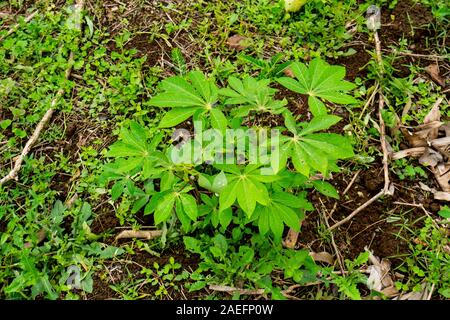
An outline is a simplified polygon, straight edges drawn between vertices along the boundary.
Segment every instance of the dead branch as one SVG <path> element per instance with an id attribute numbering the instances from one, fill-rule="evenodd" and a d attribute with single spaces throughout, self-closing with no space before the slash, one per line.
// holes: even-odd
<path id="1" fill-rule="evenodd" d="M 24 158 L 29 152 L 31 148 L 37 140 L 42 130 L 52 116 L 54 111 L 53 107 L 50 107 L 47 111 L 42 118 L 38 124 L 29 140 L 27 142 L 20 155 L 16 158 L 14 166 L 12 170 L 5 176 L 0 180 L 0 186 L 7 182 L 11 180 L 17 180 L 17 176 L 22 164 Z M 62 89 L 60 89 L 51 104 L 55 105 L 58 99 L 62 93 Z"/>
<path id="2" fill-rule="evenodd" d="M 431 214 L 427 211 L 423 205 L 424 204 L 408 203 L 407 203 L 396 201 L 395 200 L 394 204 L 405 206 L 407 206 L 419 208 L 431 219 L 433 224 L 434 224 L 435 228 L 439 229 L 439 227 L 435 220 L 432 218 Z"/>
<path id="3" fill-rule="evenodd" d="M 385 123 L 383 119 L 382 114 L 384 107 L 385 102 L 380 83 L 379 96 L 379 101 L 378 112 L 380 131 L 380 142 L 383 154 L 383 158 L 382 163 L 383 163 L 384 179 L 384 186 L 382 190 L 376 195 L 363 204 L 355 210 L 347 217 L 328 228 L 328 232 L 346 223 L 351 220 L 354 216 L 363 210 L 368 206 L 374 202 L 379 198 L 385 195 L 393 195 L 394 189 L 391 185 L 389 175 L 389 152 L 386 139 L 386 130 Z M 377 30 L 375 28 L 374 32 L 374 36 L 376 51 L 376 56 L 377 60 L 380 70 L 381 75 L 385 74 L 384 73 L 384 69 L 382 57 L 381 52 L 381 44 Z"/>
<path id="4" fill-rule="evenodd" d="M 448 147 L 446 146 L 450 145 L 450 137 L 445 137 L 441 138 L 435 139 L 430 142 L 433 147 L 437 148 L 444 147 Z"/>
<path id="5" fill-rule="evenodd" d="M 243 295 L 263 295 L 265 291 L 264 289 L 244 289 L 221 285 L 209 285 L 209 290 L 228 293 L 233 294 L 237 293 Z M 322 281 L 316 281 L 318 282 L 313 282 L 300 285 L 300 284 L 291 285 L 291 286 L 281 292 L 281 294 L 287 298 L 294 299 L 299 299 L 288 294 L 292 292 L 296 289 L 302 287 L 314 285 L 318 285 L 322 283 Z"/>
<path id="6" fill-rule="evenodd" d="M 409 52 L 393 50 L 382 50 L 388 52 L 393 53 L 404 56 L 408 56 L 412 57 L 421 58 L 434 61 L 439 60 L 444 60 L 444 61 L 449 59 L 449 56 L 447 55 L 434 55 L 418 54 Z"/>
<path id="7" fill-rule="evenodd" d="M 379 198 L 385 194 L 384 189 L 377 194 L 366 202 L 351 213 L 350 215 L 328 228 L 328 231 L 331 231 L 340 226 L 348 222 L 357 214 L 363 210 L 374 202 Z"/>
<path id="8" fill-rule="evenodd" d="M 358 170 L 354 175 L 352 179 L 343 192 L 342 195 L 345 195 L 350 189 L 356 180 L 361 171 L 362 170 Z"/>
<path id="9" fill-rule="evenodd" d="M 411 148 L 402 150 L 394 153 L 391 157 L 392 160 L 398 160 L 407 157 L 418 157 L 422 156 L 425 152 L 426 151 L 426 147 L 417 147 L 415 148 Z"/>
<path id="10" fill-rule="evenodd" d="M 434 199 L 437 200 L 447 201 L 450 202 L 450 193 L 446 192 L 438 191 L 434 193 Z"/>
<path id="11" fill-rule="evenodd" d="M 211 285 L 210 284 L 209 289 L 215 291 L 230 293 L 231 294 L 238 293 L 242 295 L 260 295 L 264 294 L 265 289 L 258 289 L 254 290 L 250 289 L 244 289 L 236 288 L 228 286 L 220 285 Z"/>
<path id="12" fill-rule="evenodd" d="M 136 238 L 149 240 L 158 237 L 162 235 L 162 230 L 122 230 L 115 238 L 115 240 L 124 239 Z"/>
<path id="13" fill-rule="evenodd" d="M 384 107 L 384 98 L 380 84 L 379 101 L 379 106 L 378 110 L 380 129 L 380 141 L 382 149 L 383 155 L 383 161 L 382 159 L 384 174 L 384 179 L 385 181 L 383 190 L 383 194 L 390 194 L 389 185 L 390 187 L 389 169 L 388 164 L 389 166 L 389 153 L 386 141 L 386 135 L 385 130 L 386 132 L 385 124 L 383 119 L 382 114 Z M 376 54 L 379 66 L 383 75 L 384 72 L 384 68 L 381 53 L 381 44 L 378 33 L 375 29 L 374 34 L 376 49 Z"/>
<path id="14" fill-rule="evenodd" d="M 2 40 L 10 35 L 15 32 L 20 25 L 20 23 L 17 23 L 10 28 L 6 34 L 0 37 L 0 41 L 2 41 Z M 26 18 L 25 16 L 24 22 L 28 23 L 30 21 L 37 15 L 38 11 L 35 11 L 29 15 Z"/>

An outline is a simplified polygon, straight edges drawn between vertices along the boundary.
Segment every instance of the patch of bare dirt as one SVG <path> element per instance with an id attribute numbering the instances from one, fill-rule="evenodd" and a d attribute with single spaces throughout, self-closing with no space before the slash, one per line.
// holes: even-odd
<path id="1" fill-rule="evenodd" d="M 143 251 L 138 251 L 136 254 L 123 256 L 121 260 L 108 262 L 103 265 L 103 270 L 101 270 L 94 275 L 94 283 L 93 292 L 86 297 L 89 300 L 119 299 L 123 297 L 111 288 L 111 285 L 125 285 L 140 282 L 140 284 L 135 287 L 140 296 L 151 298 L 155 298 L 155 292 L 159 289 L 161 284 L 167 289 L 167 293 L 159 297 L 160 299 L 177 300 L 196 299 L 203 291 L 191 293 L 184 287 L 184 281 L 176 281 L 177 289 L 173 286 L 169 285 L 170 281 L 161 278 L 155 271 L 154 263 L 157 263 L 161 268 L 165 265 L 169 263 L 169 259 L 173 256 L 175 263 L 181 264 L 182 268 L 175 270 L 175 274 L 180 274 L 185 269 L 190 272 L 194 271 L 197 267 L 199 262 L 196 255 L 186 255 L 183 248 L 179 247 L 172 247 L 163 252 L 160 257 L 151 254 Z M 158 285 L 151 285 L 147 280 L 158 280 Z M 154 271 L 151 275 L 147 275 L 143 272 L 145 269 Z"/>
<path id="2" fill-rule="evenodd" d="M 374 254 L 383 258 L 393 258 L 394 266 L 398 265 L 401 261 L 398 256 L 409 252 L 409 243 L 404 239 L 410 239 L 411 235 L 402 226 L 402 221 L 391 222 L 386 219 L 395 216 L 410 222 L 409 227 L 413 226 L 413 221 L 420 220 L 414 227 L 421 227 L 421 218 L 425 218 L 425 213 L 419 208 L 396 203 L 415 204 L 423 204 L 426 209 L 434 215 L 439 211 L 441 203 L 433 199 L 432 195 L 421 190 L 416 182 L 402 181 L 391 175 L 395 186 L 395 193 L 393 197 L 385 197 L 374 203 L 358 214 L 348 223 L 333 231 L 337 246 L 341 254 L 347 259 L 354 259 L 367 247 L 373 250 Z M 341 220 L 380 191 L 385 183 L 381 166 L 365 171 L 361 171 L 346 195 L 337 201 L 323 196 L 317 193 L 312 194 L 310 199 L 323 214 L 332 214 L 328 217 L 330 225 Z M 325 250 L 332 252 L 334 248 L 326 246 L 319 233 L 318 226 L 323 223 L 317 211 L 307 217 L 302 227 L 299 245 L 309 247 L 316 251 Z M 352 175 L 339 174 L 330 181 L 341 193 L 345 190 L 353 177 L 354 172 Z"/>

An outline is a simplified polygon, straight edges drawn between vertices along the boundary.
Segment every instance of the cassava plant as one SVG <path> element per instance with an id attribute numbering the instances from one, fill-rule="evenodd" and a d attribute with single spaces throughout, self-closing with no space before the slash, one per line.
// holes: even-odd
<path id="1" fill-rule="evenodd" d="M 219 88 L 215 81 L 198 71 L 192 71 L 183 76 L 176 76 L 163 80 L 160 85 L 161 92 L 148 101 L 150 105 L 167 110 L 157 129 L 148 129 L 135 122 L 131 122 L 128 128 L 122 128 L 117 142 L 111 146 L 106 156 L 114 160 L 105 166 L 103 177 L 104 182 L 113 181 L 111 195 L 113 200 L 128 201 L 133 213 L 143 210 L 145 215 L 152 214 L 156 225 L 163 224 L 173 226 L 179 221 L 185 233 L 199 228 L 218 227 L 225 229 L 232 223 L 238 222 L 257 226 L 261 234 L 271 234 L 275 240 L 280 242 L 285 224 L 298 232 L 306 211 L 314 209 L 307 198 L 308 190 L 313 188 L 327 196 L 338 198 L 338 194 L 331 184 L 325 181 L 309 179 L 320 172 L 325 177 L 331 172 L 339 171 L 338 160 L 353 157 L 352 147 L 347 137 L 334 133 L 323 132 L 341 120 L 338 116 L 328 114 L 325 102 L 351 104 L 357 101 L 347 93 L 355 86 L 344 80 L 345 68 L 337 66 L 331 66 L 319 59 L 315 59 L 308 65 L 296 62 L 289 65 L 296 78 L 277 78 L 280 84 L 293 91 L 308 95 L 308 104 L 313 117 L 309 122 L 292 114 L 287 107 L 287 99 L 279 100 L 275 98 L 276 89 L 270 87 L 270 80 L 253 78 L 248 76 L 242 78 L 230 77 L 226 88 Z M 282 115 L 285 121 L 272 128 L 250 127 L 244 125 L 248 120 L 262 114 Z M 193 120 L 185 125 L 188 129 L 177 129 L 171 139 L 167 136 L 171 132 L 163 129 L 177 127 L 187 120 Z M 182 161 L 174 156 L 182 151 L 188 156 Z M 265 129 L 271 129 L 270 135 L 259 135 Z M 255 157 L 254 150 L 267 152 Z M 174 141 L 182 136 L 182 142 L 174 145 Z M 235 143 L 240 143 L 245 148 L 235 148 Z M 252 134 L 258 138 L 252 141 Z M 257 148 L 252 149 L 256 140 Z"/>

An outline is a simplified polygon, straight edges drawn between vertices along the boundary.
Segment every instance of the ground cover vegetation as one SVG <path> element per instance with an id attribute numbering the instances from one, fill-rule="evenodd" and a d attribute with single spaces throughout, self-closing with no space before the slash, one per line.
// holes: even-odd
<path id="1" fill-rule="evenodd" d="M 299 1 L 265 0 L 221 1 L 114 1 L 9 0 L 0 2 L 0 280 L 0 298 L 9 299 L 446 299 L 450 298 L 449 186 L 449 39 L 447 33 L 450 11 L 446 0 L 355 1 L 319 0 Z M 366 15 L 371 4 L 382 8 L 379 28 L 372 28 Z M 50 115 L 24 157 L 20 156 L 46 115 Z M 18 161 L 21 165 L 18 171 L 6 178 Z"/>

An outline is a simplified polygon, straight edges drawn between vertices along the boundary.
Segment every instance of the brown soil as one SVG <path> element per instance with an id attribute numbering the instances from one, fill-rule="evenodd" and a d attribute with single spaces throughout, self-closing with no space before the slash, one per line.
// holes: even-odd
<path id="1" fill-rule="evenodd" d="M 166 42 L 162 41 L 155 40 L 151 43 L 148 34 L 138 34 L 129 41 L 125 46 L 126 49 L 137 49 L 138 51 L 137 56 L 146 56 L 147 58 L 145 64 L 151 66 L 160 66 L 165 68 L 164 63 L 165 60 L 170 60 L 170 55 L 171 49 Z"/>
<path id="2" fill-rule="evenodd" d="M 49 130 L 56 129 L 65 133 L 59 140 L 54 141 L 52 146 L 46 145 L 36 149 L 35 153 L 40 156 L 44 155 L 52 159 L 60 152 L 72 162 L 77 162 L 81 153 L 83 147 L 91 146 L 99 152 L 112 143 L 114 139 L 111 135 L 110 129 L 103 123 L 95 123 L 85 120 L 82 115 L 73 113 L 66 119 L 62 113 L 56 112 Z M 72 174 L 64 172 L 58 172 L 52 179 L 51 189 L 59 191 L 60 198 L 66 199 L 71 187 L 75 183 L 80 172 L 76 172 L 74 177 Z M 92 143 L 97 139 L 103 142 L 100 144 Z"/>
<path id="3" fill-rule="evenodd" d="M 162 252 L 160 257 L 155 256 L 143 251 L 141 251 L 133 255 L 124 255 L 120 261 L 105 262 L 102 269 L 94 275 L 94 284 L 93 293 L 88 295 L 87 299 L 103 300 L 110 299 L 120 299 L 121 295 L 111 288 L 111 286 L 116 286 L 120 287 L 120 284 L 127 285 L 131 280 L 135 283 L 146 279 L 139 287 L 138 291 L 138 295 L 151 298 L 159 288 L 159 283 L 164 283 L 168 292 L 159 297 L 161 299 L 175 300 L 186 299 L 196 299 L 197 293 L 190 293 L 185 289 L 182 281 L 176 282 L 177 288 L 171 287 L 168 280 L 162 280 L 156 285 L 148 283 L 155 279 L 161 280 L 155 269 L 154 264 L 157 263 L 160 268 L 169 263 L 170 257 L 174 257 L 175 263 L 180 263 L 183 267 L 176 270 L 174 274 L 179 274 L 186 269 L 191 272 L 197 268 L 198 262 L 195 256 L 191 257 L 187 257 L 182 248 L 174 247 Z M 150 269 L 154 272 L 147 277 L 142 271 L 146 269 Z"/>
<path id="4" fill-rule="evenodd" d="M 354 50 L 356 50 L 356 53 L 350 56 L 345 57 L 341 57 L 335 60 L 335 64 L 342 65 L 346 67 L 346 79 L 350 81 L 354 81 L 356 77 L 364 77 L 367 73 L 365 69 L 366 66 L 371 59 L 371 57 L 367 50 L 371 50 L 368 43 L 367 34 L 361 34 L 353 47 Z"/>
<path id="5" fill-rule="evenodd" d="M 273 87 L 278 90 L 275 96 L 276 99 L 281 99 L 286 98 L 288 102 L 287 108 L 296 116 L 303 116 L 303 119 L 300 119 L 300 121 L 309 121 L 311 117 L 308 107 L 307 102 L 307 96 L 289 90 L 278 84 L 274 84 Z"/>
<path id="6" fill-rule="evenodd" d="M 429 10 L 419 3 L 414 3 L 409 0 L 402 0 L 404 1 L 399 1 L 394 10 L 388 14 L 382 14 L 382 27 L 380 33 L 380 39 L 386 47 L 392 44 L 396 44 L 400 39 L 404 38 L 408 39 L 409 43 L 414 46 L 415 50 L 427 50 L 425 39 L 428 37 L 433 36 L 432 32 L 428 29 L 428 25 L 434 21 L 434 18 L 432 14 Z"/>
<path id="7" fill-rule="evenodd" d="M 408 41 L 408 49 L 417 54 L 433 54 L 433 46 L 426 42 L 435 36 L 434 30 L 430 26 L 435 21 L 431 11 L 419 3 L 415 3 L 410 0 L 401 0 L 392 11 L 382 7 L 382 26 L 379 32 L 383 50 L 388 49 L 392 45 L 398 45 L 403 38 Z M 354 55 L 347 57 L 343 57 L 336 59 L 336 63 L 346 66 L 347 72 L 347 80 L 353 80 L 357 77 L 363 77 L 367 74 L 364 68 L 371 58 L 368 51 L 374 52 L 374 46 L 373 39 L 369 39 L 368 34 L 359 34 L 354 37 L 355 46 L 351 47 L 357 51 Z M 393 66 L 395 69 L 394 75 L 397 77 L 405 77 L 409 75 L 409 70 L 407 66 L 412 63 L 425 68 L 431 61 L 425 59 L 409 56 L 400 56 L 394 62 Z"/>
<path id="8" fill-rule="evenodd" d="M 345 259 L 354 259 L 367 247 L 373 251 L 375 255 L 384 258 L 390 258 L 396 268 L 401 261 L 398 257 L 409 253 L 409 243 L 403 239 L 410 239 L 411 235 L 401 227 L 401 221 L 395 222 L 385 220 L 390 217 L 401 217 L 403 221 L 408 220 L 412 226 L 412 221 L 419 221 L 413 226 L 421 227 L 421 218 L 425 218 L 425 213 L 418 208 L 394 203 L 417 204 L 422 203 L 429 212 L 436 214 L 442 204 L 432 199 L 431 195 L 422 191 L 417 187 L 417 183 L 397 180 L 395 176 L 391 175 L 395 187 L 395 196 L 381 199 L 358 214 L 348 223 L 337 229 L 333 232 L 338 249 Z M 311 195 L 310 199 L 321 212 L 328 215 L 329 223 L 331 225 L 347 216 L 353 211 L 381 190 L 384 184 L 383 173 L 379 168 L 365 171 L 361 171 L 346 195 L 342 196 L 339 201 L 324 197 L 316 192 Z M 323 250 L 334 253 L 334 249 L 328 244 L 323 243 L 318 226 L 325 223 L 317 211 L 310 214 L 302 226 L 302 230 L 299 242 L 299 247 L 307 247 L 317 252 Z M 333 178 L 332 183 L 341 194 L 349 184 L 355 173 L 349 174 L 339 174 Z"/>

